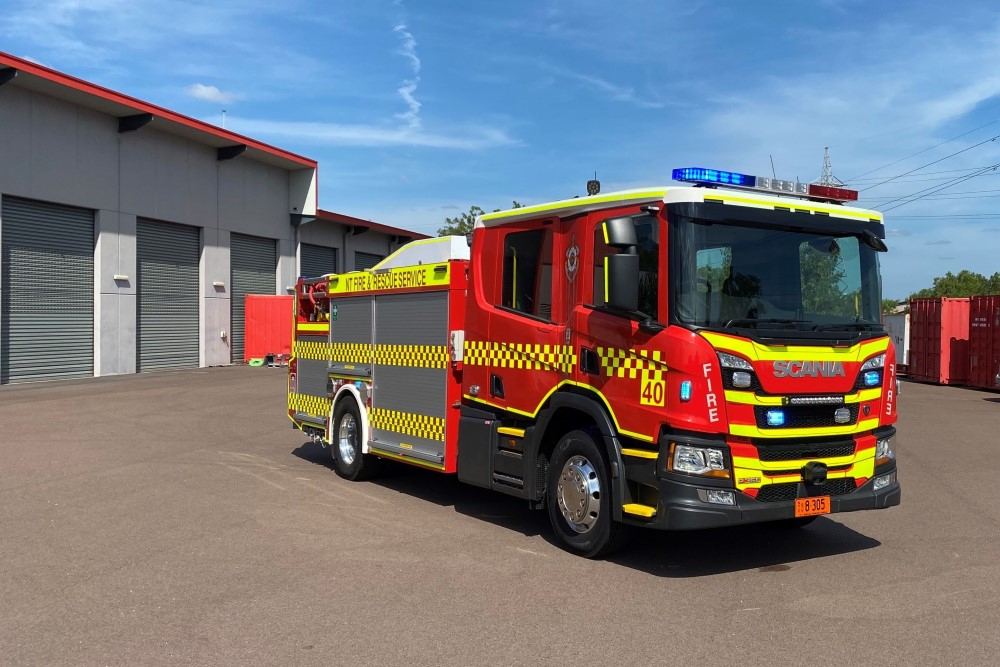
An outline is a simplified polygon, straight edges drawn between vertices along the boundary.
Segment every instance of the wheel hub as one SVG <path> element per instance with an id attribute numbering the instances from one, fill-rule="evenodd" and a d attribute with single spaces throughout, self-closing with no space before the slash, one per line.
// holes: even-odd
<path id="1" fill-rule="evenodd" d="M 357 454 L 357 425 L 352 415 L 348 412 L 342 418 L 338 430 L 338 450 L 341 461 L 345 464 L 349 466 L 353 463 Z"/>
<path id="2" fill-rule="evenodd" d="M 601 502 L 600 478 L 595 467 L 584 456 L 576 455 L 568 460 L 561 471 L 556 490 L 556 500 L 561 514 L 571 528 L 578 533 L 586 533 L 592 529 L 600 516 Z"/>

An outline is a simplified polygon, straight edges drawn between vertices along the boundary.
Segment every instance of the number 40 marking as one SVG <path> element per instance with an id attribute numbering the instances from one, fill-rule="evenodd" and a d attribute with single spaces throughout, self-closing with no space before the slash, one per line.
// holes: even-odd
<path id="1" fill-rule="evenodd" d="M 666 381 L 662 380 L 643 380 L 641 388 L 640 403 L 643 405 L 658 406 L 665 406 Z"/>

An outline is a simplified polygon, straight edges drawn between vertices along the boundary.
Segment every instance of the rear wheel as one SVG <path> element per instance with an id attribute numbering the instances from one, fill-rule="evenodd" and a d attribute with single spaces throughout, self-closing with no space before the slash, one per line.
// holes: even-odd
<path id="1" fill-rule="evenodd" d="M 336 471 L 341 477 L 351 480 L 361 480 L 370 478 L 377 471 L 378 461 L 377 457 L 362 453 L 362 442 L 361 423 L 357 408 L 353 401 L 348 399 L 340 402 L 334 412 L 332 438 L 330 449 Z"/>
<path id="2" fill-rule="evenodd" d="M 564 436 L 554 449 L 549 469 L 546 504 L 550 522 L 556 535 L 565 548 L 586 558 L 595 558 L 608 555 L 621 546 L 625 538 L 626 528 L 612 519 L 612 498 L 610 482 L 604 458 L 593 438 L 584 431 L 573 431 Z"/>

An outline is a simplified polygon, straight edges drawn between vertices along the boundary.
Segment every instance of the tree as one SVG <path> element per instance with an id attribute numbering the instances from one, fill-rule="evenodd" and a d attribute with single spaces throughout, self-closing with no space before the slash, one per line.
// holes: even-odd
<path id="1" fill-rule="evenodd" d="M 886 315 L 896 313 L 899 303 L 896 299 L 883 299 L 881 305 L 881 311 L 883 315 Z"/>
<path id="2" fill-rule="evenodd" d="M 844 292 L 845 276 L 842 258 L 838 251 L 821 252 L 808 244 L 803 244 L 800 250 L 800 263 L 802 279 L 802 306 L 804 311 L 822 313 L 847 317 L 856 317 L 859 313 L 859 292 Z"/>
<path id="3" fill-rule="evenodd" d="M 468 212 L 464 213 L 452 218 L 445 218 L 445 226 L 438 229 L 438 235 L 443 236 L 456 235 L 463 236 L 472 233 L 477 218 L 482 215 L 485 211 L 477 206 L 473 205 Z M 517 201 L 513 201 L 512 209 L 521 208 L 523 205 Z M 498 208 L 493 212 L 502 210 Z"/>
<path id="4" fill-rule="evenodd" d="M 984 275 L 966 270 L 962 270 L 957 274 L 947 273 L 943 276 L 934 278 L 932 287 L 923 289 L 910 295 L 910 298 L 937 297 L 965 297 L 1000 293 L 1000 273 L 995 273 L 988 278 Z"/>

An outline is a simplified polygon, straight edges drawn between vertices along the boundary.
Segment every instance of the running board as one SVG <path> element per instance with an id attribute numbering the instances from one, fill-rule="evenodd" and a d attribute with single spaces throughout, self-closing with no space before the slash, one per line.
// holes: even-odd
<path id="1" fill-rule="evenodd" d="M 622 505 L 623 512 L 627 514 L 644 517 L 645 518 L 653 518 L 656 514 L 656 508 L 650 506 L 634 503 Z"/>

